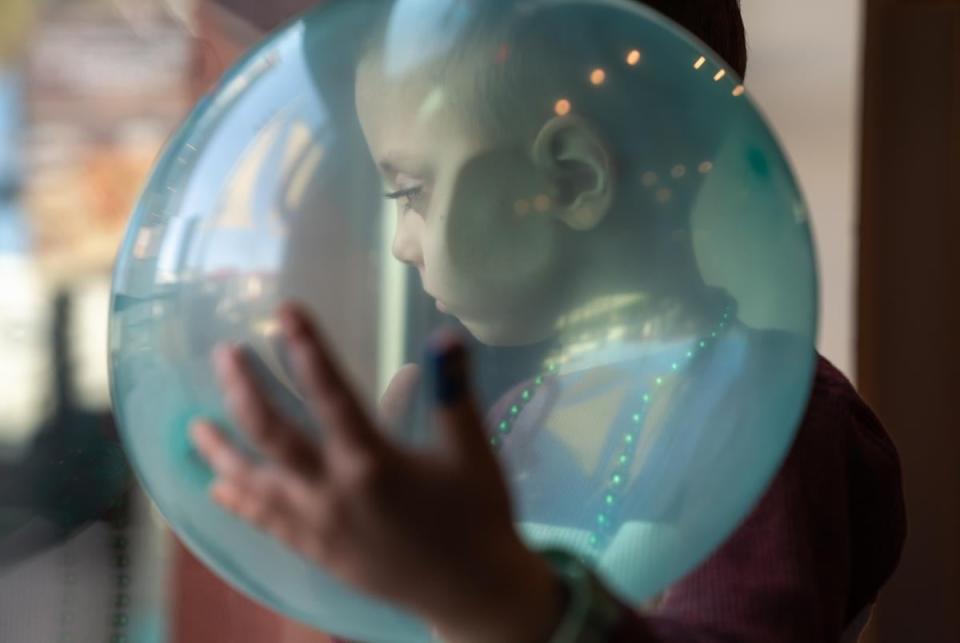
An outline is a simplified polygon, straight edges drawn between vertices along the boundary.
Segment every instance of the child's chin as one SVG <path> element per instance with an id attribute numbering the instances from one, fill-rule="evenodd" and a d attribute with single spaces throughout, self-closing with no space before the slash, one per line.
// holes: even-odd
<path id="1" fill-rule="evenodd" d="M 506 347 L 523 345 L 535 343 L 545 338 L 541 333 L 537 333 L 527 328 L 520 328 L 514 325 L 484 323 L 457 318 L 476 340 L 488 346 L 501 347 Z"/>

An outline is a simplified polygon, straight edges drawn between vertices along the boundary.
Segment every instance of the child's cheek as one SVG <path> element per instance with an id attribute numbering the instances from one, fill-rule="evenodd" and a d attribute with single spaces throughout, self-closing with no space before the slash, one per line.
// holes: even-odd
<path id="1" fill-rule="evenodd" d="M 552 259 L 556 242 L 555 229 L 548 215 L 544 196 L 531 187 L 529 164 L 523 156 L 507 150 L 497 150 L 475 157 L 464 165 L 455 183 L 445 224 L 444 238 L 450 268 L 459 280 L 468 279 L 480 287 L 505 294 L 511 287 L 535 285 Z"/>

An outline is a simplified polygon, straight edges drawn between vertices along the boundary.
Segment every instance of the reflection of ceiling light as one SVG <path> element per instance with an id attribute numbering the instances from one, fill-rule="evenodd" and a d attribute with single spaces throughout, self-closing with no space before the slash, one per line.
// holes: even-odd
<path id="1" fill-rule="evenodd" d="M 618 340 L 622 338 L 626 335 L 626 326 L 622 325 L 612 327 L 608 330 L 607 337 L 607 341 L 614 341 Z"/>
<path id="2" fill-rule="evenodd" d="M 135 259 L 142 260 L 152 258 L 156 256 L 157 249 L 155 242 L 157 239 L 155 234 L 156 228 L 143 227 L 138 232 L 133 249 L 133 255 Z"/>
<path id="3" fill-rule="evenodd" d="M 280 334 L 280 324 L 275 318 L 268 318 L 263 320 L 255 322 L 253 325 L 253 329 L 256 334 L 262 337 L 267 338 L 275 337 Z"/>
<path id="4" fill-rule="evenodd" d="M 561 99 L 556 102 L 555 107 L 555 113 L 559 116 L 564 116 L 568 114 L 571 110 L 571 104 L 569 100 L 565 99 Z"/>
<path id="5" fill-rule="evenodd" d="M 629 52 L 626 59 L 627 64 L 631 66 L 635 66 L 641 61 L 642 55 L 639 50 L 634 49 Z"/>
<path id="6" fill-rule="evenodd" d="M 722 69 L 720 69 L 715 75 L 714 77 L 714 81 L 719 81 L 723 78 L 724 78 L 726 74 L 726 70 Z"/>
<path id="7" fill-rule="evenodd" d="M 706 58 L 704 56 L 700 56 L 694 64 L 694 69 L 698 69 L 697 70 L 701 69 L 706 62 Z"/>
<path id="8" fill-rule="evenodd" d="M 263 292 L 263 284 L 262 279 L 258 276 L 252 276 L 248 278 L 246 286 L 246 295 L 250 298 L 258 298 Z"/>

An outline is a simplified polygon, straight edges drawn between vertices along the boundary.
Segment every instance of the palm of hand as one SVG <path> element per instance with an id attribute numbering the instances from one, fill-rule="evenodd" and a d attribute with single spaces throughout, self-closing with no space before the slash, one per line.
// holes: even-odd
<path id="1" fill-rule="evenodd" d="M 441 435 L 440 445 L 434 450 L 411 451 L 391 441 L 382 428 L 403 414 L 419 380 L 419 369 L 409 364 L 397 373 L 380 403 L 380 419 L 367 416 L 316 329 L 301 310 L 291 307 L 280 314 L 289 345 L 292 364 L 312 414 L 325 431 L 322 447 L 314 442 L 288 418 L 279 413 L 254 380 L 250 366 L 241 350 L 227 346 L 216 353 L 216 366 L 231 417 L 266 457 L 263 463 L 254 463 L 235 449 L 212 423 L 202 421 L 193 426 L 195 443 L 218 477 L 210 492 L 219 505 L 272 535 L 354 588 L 398 604 L 436 622 L 449 623 L 449 629 L 497 615 L 509 620 L 506 603 L 525 582 L 516 583 L 518 573 L 543 585 L 546 576 L 542 561 L 523 546 L 514 530 L 508 492 L 496 460 L 487 443 L 482 419 L 466 387 L 465 353 L 453 336 L 438 338 L 435 361 L 449 392 L 461 392 L 435 409 L 434 418 Z"/>

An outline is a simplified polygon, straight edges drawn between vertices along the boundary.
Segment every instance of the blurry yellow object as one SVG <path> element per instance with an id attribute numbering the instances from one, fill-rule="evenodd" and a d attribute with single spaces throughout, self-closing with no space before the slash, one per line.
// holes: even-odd
<path id="1" fill-rule="evenodd" d="M 0 65 L 20 52 L 29 32 L 35 9 L 39 3 L 34 0 L 0 0 Z"/>

